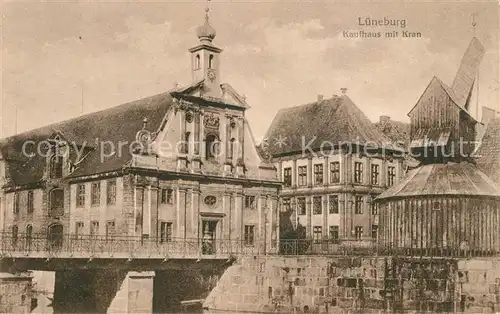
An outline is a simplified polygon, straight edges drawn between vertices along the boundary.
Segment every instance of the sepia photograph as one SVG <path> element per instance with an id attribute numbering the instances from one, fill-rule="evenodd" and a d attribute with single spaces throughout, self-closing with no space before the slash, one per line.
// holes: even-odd
<path id="1" fill-rule="evenodd" d="M 389 313 L 500 313 L 500 1 L 238 0 L 6 0 L 0 3 L 0 70 L 0 313 Z"/>

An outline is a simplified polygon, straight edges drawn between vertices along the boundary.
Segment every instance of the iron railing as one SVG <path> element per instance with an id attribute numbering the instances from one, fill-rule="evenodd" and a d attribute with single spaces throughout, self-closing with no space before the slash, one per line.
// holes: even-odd
<path id="1" fill-rule="evenodd" d="M 391 256 L 434 257 L 487 257 L 500 255 L 499 251 L 470 249 L 466 250 L 450 248 L 428 248 L 424 249 L 392 247 L 358 241 L 344 241 L 297 239 L 280 240 L 277 244 L 264 241 L 250 243 L 246 241 L 229 239 L 206 240 L 199 238 L 150 238 L 131 236 L 109 236 L 75 235 L 17 234 L 7 233 L 0 233 L 0 256 L 44 258 L 60 257 L 67 258 L 158 258 L 166 259 L 173 258 L 226 258 L 233 256 L 276 254 L 290 256 L 300 255 L 345 256 Z"/>
<path id="2" fill-rule="evenodd" d="M 466 249 L 447 247 L 413 248 L 398 247 L 389 245 L 382 245 L 375 242 L 360 241 L 326 240 L 298 239 L 279 240 L 279 255 L 307 255 L 338 256 L 379 256 L 424 257 L 448 257 L 455 258 L 484 257 L 499 256 L 500 252 L 496 250 Z"/>
<path id="3" fill-rule="evenodd" d="M 25 234 L 12 235 L 11 233 L 0 233 L 0 255 L 16 257 L 33 257 L 48 258 L 52 257 L 71 258 L 164 258 L 226 258 L 233 255 L 255 255 L 262 254 L 263 247 L 255 244 L 251 245 L 239 240 L 227 240 L 223 239 L 207 241 L 199 238 L 170 238 L 166 239 L 129 236 L 120 236 L 64 235 L 53 235 L 49 236 L 42 234 L 33 235 Z"/>

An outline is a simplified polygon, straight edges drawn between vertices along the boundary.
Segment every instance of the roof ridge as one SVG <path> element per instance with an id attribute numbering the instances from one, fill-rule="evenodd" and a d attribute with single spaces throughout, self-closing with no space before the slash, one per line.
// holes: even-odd
<path id="1" fill-rule="evenodd" d="M 327 104 L 331 104 L 332 99 L 333 100 L 341 99 L 343 98 L 339 96 L 335 96 L 331 98 L 323 99 L 320 101 L 309 102 L 304 104 L 296 105 L 291 107 L 283 108 L 279 109 L 278 112 L 284 112 L 299 109 L 309 106 Z"/>
<path id="2" fill-rule="evenodd" d="M 91 112 L 85 114 L 51 123 L 46 125 L 41 126 L 18 133 L 2 138 L 0 138 L 0 144 L 5 141 L 21 136 L 40 130 L 44 130 L 50 128 L 56 131 L 62 124 L 66 124 L 68 123 L 78 121 L 76 120 L 92 117 L 90 116 L 101 114 L 105 112 L 112 112 L 112 111 L 125 106 L 134 104 L 145 100 L 170 94 L 170 90 L 166 92 L 160 93 L 131 101 L 114 106 Z"/>

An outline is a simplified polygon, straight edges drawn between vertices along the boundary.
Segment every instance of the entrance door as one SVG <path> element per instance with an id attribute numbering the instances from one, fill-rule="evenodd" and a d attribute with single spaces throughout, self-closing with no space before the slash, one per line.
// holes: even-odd
<path id="1" fill-rule="evenodd" d="M 216 232 L 217 222 L 219 221 L 213 220 L 203 220 L 203 226 L 202 249 L 202 253 L 205 254 L 215 254 L 216 252 Z"/>
<path id="2" fill-rule="evenodd" d="M 62 247 L 63 241 L 63 226 L 59 224 L 55 224 L 55 225 L 50 226 L 48 230 L 48 238 L 47 236 L 48 244 L 50 249 L 59 249 Z"/>

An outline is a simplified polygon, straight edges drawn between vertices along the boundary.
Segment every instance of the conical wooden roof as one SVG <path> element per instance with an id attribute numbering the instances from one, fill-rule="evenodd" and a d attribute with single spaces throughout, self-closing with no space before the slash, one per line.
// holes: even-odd
<path id="1" fill-rule="evenodd" d="M 474 164 L 465 162 L 459 163 L 435 164 L 424 165 L 412 170 L 399 182 L 378 196 L 377 200 L 418 196 L 454 195 L 471 197 L 475 196 L 494 197 L 500 197 L 500 188 L 485 174 L 478 169 Z"/>

